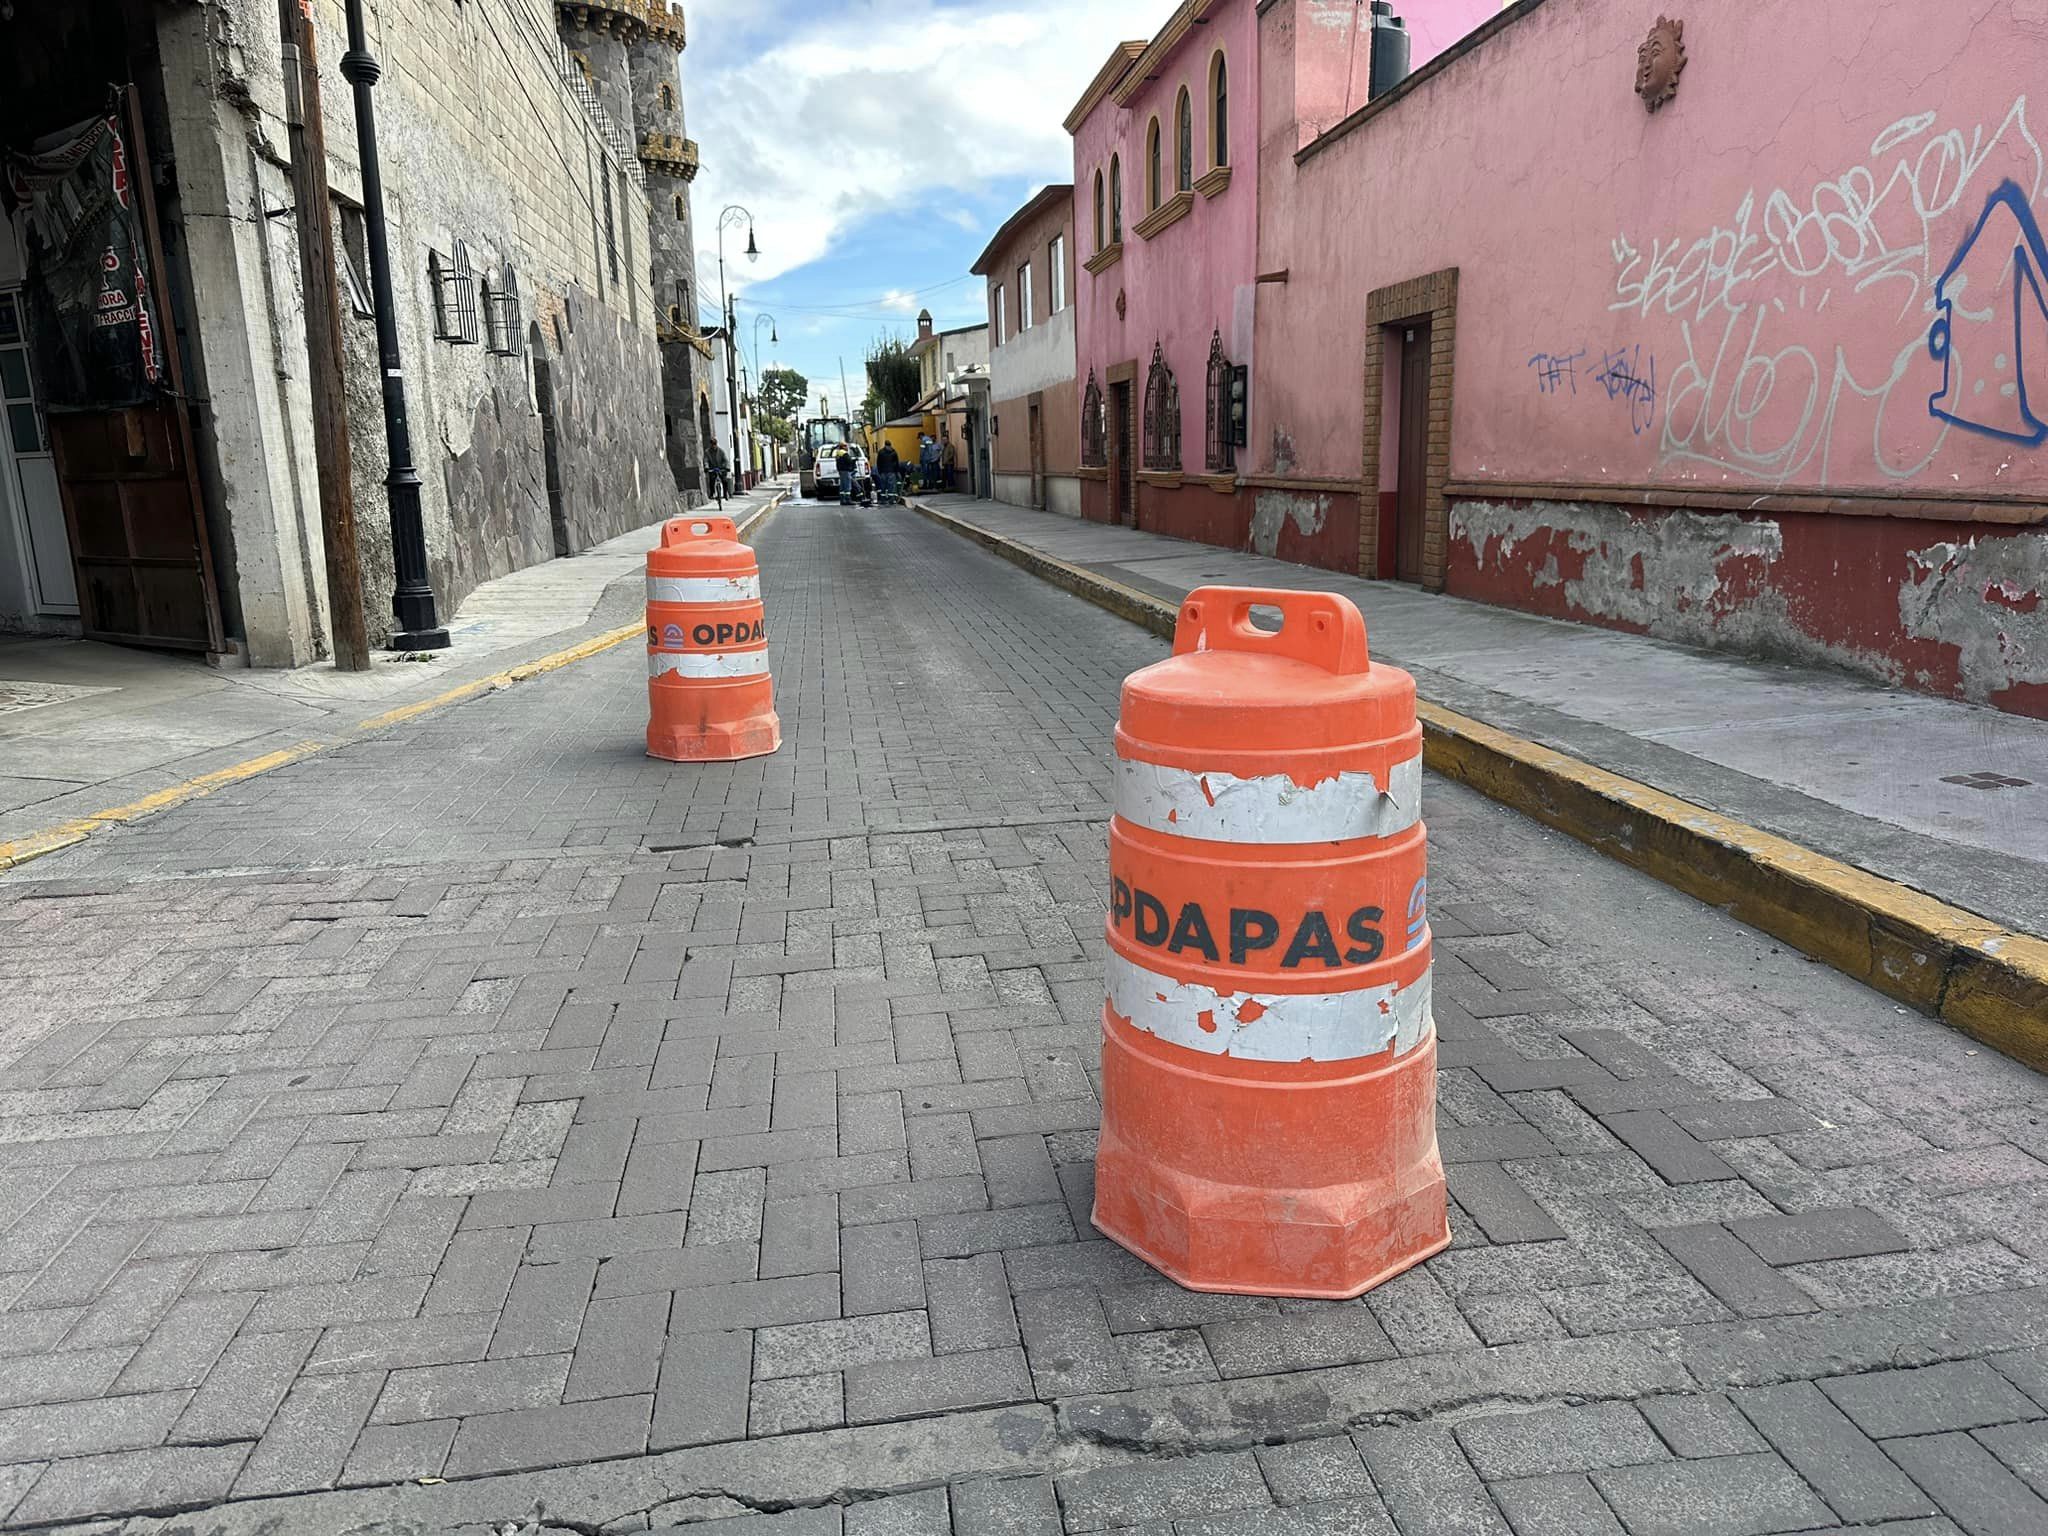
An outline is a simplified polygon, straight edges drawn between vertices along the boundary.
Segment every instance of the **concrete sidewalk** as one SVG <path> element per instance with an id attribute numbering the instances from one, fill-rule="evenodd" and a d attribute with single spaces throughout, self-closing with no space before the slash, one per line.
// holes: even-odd
<path id="1" fill-rule="evenodd" d="M 956 495 L 917 498 L 944 515 L 1172 603 L 1206 583 L 1334 590 L 1354 598 L 1367 618 L 1373 656 L 1411 670 L 1426 699 L 2026 932 L 2048 936 L 2048 722 L 1874 685 L 1842 674 L 1751 660 L 1564 622 L 1240 552 Z M 1990 788 L 1984 774 L 2028 782 Z"/>
<path id="2" fill-rule="evenodd" d="M 309 741 L 331 741 L 371 716 L 402 708 L 570 645 L 619 620 L 593 617 L 609 586 L 638 579 L 660 524 L 651 524 L 574 555 L 523 569 L 478 587 L 449 621 L 450 650 L 409 656 L 379 651 L 367 673 L 343 673 L 326 664 L 291 670 L 217 670 L 192 657 L 72 639 L 0 639 L 0 844 Z M 746 519 L 788 487 L 776 480 L 725 504 L 726 514 Z"/>

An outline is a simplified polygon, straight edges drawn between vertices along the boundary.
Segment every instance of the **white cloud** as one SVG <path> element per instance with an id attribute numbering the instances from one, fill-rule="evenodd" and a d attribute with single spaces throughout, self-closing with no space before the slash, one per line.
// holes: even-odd
<path id="1" fill-rule="evenodd" d="M 1072 146 L 1061 120 L 1118 40 L 1149 35 L 1170 11 L 1170 0 L 1111 7 L 1094 0 L 990 0 L 976 7 L 917 0 L 825 6 L 810 0 L 783 9 L 752 0 L 698 0 L 691 8 L 692 45 L 684 57 L 686 112 L 704 162 L 692 196 L 702 247 L 714 248 L 718 209 L 733 202 L 751 209 L 762 255 L 754 266 L 734 259 L 745 232 L 728 232 L 727 271 L 733 286 L 765 281 L 827 255 L 840 232 L 881 205 L 912 210 L 951 195 L 944 216 L 975 232 L 994 229 L 1009 208 L 981 217 L 956 202 L 997 178 L 1070 179 Z"/>
<path id="2" fill-rule="evenodd" d="M 876 302 L 878 308 L 887 313 L 903 315 L 913 315 L 919 307 L 918 295 L 901 289 L 892 289 L 882 295 Z"/>

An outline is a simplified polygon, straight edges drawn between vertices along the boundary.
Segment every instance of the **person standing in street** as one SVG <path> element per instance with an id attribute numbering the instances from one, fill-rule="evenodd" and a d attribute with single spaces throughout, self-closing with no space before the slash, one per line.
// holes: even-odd
<path id="1" fill-rule="evenodd" d="M 893 443 L 885 440 L 877 456 L 875 465 L 880 499 L 886 504 L 897 496 L 897 482 L 900 460 Z"/>
<path id="2" fill-rule="evenodd" d="M 949 492 L 956 488 L 954 483 L 958 462 L 957 446 L 949 436 L 944 445 L 943 458 L 942 484 L 944 489 Z"/>
<path id="3" fill-rule="evenodd" d="M 855 458 L 851 445 L 842 441 L 838 446 L 835 457 L 839 486 L 839 503 L 843 506 L 852 506 L 855 483 Z"/>
<path id="4" fill-rule="evenodd" d="M 936 440 L 928 435 L 921 435 L 919 461 L 920 490 L 931 491 L 938 488 L 938 477 L 939 455 Z"/>

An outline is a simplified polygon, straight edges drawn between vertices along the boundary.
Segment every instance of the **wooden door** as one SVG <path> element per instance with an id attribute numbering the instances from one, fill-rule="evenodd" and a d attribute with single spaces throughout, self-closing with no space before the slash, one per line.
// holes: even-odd
<path id="1" fill-rule="evenodd" d="M 1394 579 L 1413 583 L 1422 580 L 1423 540 L 1426 506 L 1431 330 L 1427 320 L 1400 326 L 1402 344 L 1399 403 L 1399 454 Z"/>
<path id="2" fill-rule="evenodd" d="M 148 150 L 133 87 L 126 87 L 126 149 L 149 257 L 150 273 L 170 389 L 164 397 L 123 409 L 50 411 L 47 423 L 73 556 L 82 630 L 88 637 L 148 646 L 221 652 L 225 643 L 197 474 L 178 335 L 168 294 Z"/>
<path id="3" fill-rule="evenodd" d="M 53 413 L 49 423 L 76 571 L 83 632 L 89 637 L 147 646 L 202 650 L 219 649 L 220 636 L 203 525 L 192 489 L 188 439 L 180 419 L 180 402 L 172 401 L 115 411 Z"/>

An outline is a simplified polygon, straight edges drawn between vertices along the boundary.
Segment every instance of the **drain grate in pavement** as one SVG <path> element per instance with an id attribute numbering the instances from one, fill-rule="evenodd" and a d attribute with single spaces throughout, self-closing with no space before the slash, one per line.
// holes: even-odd
<path id="1" fill-rule="evenodd" d="M 1970 773 L 1943 776 L 1942 782 L 1983 791 L 1994 791 L 2012 788 L 2031 787 L 2033 782 L 1989 771 L 1979 771 Z"/>
<path id="2" fill-rule="evenodd" d="M 65 702 L 118 689 L 109 687 L 67 685 L 0 679 L 0 716 Z"/>

